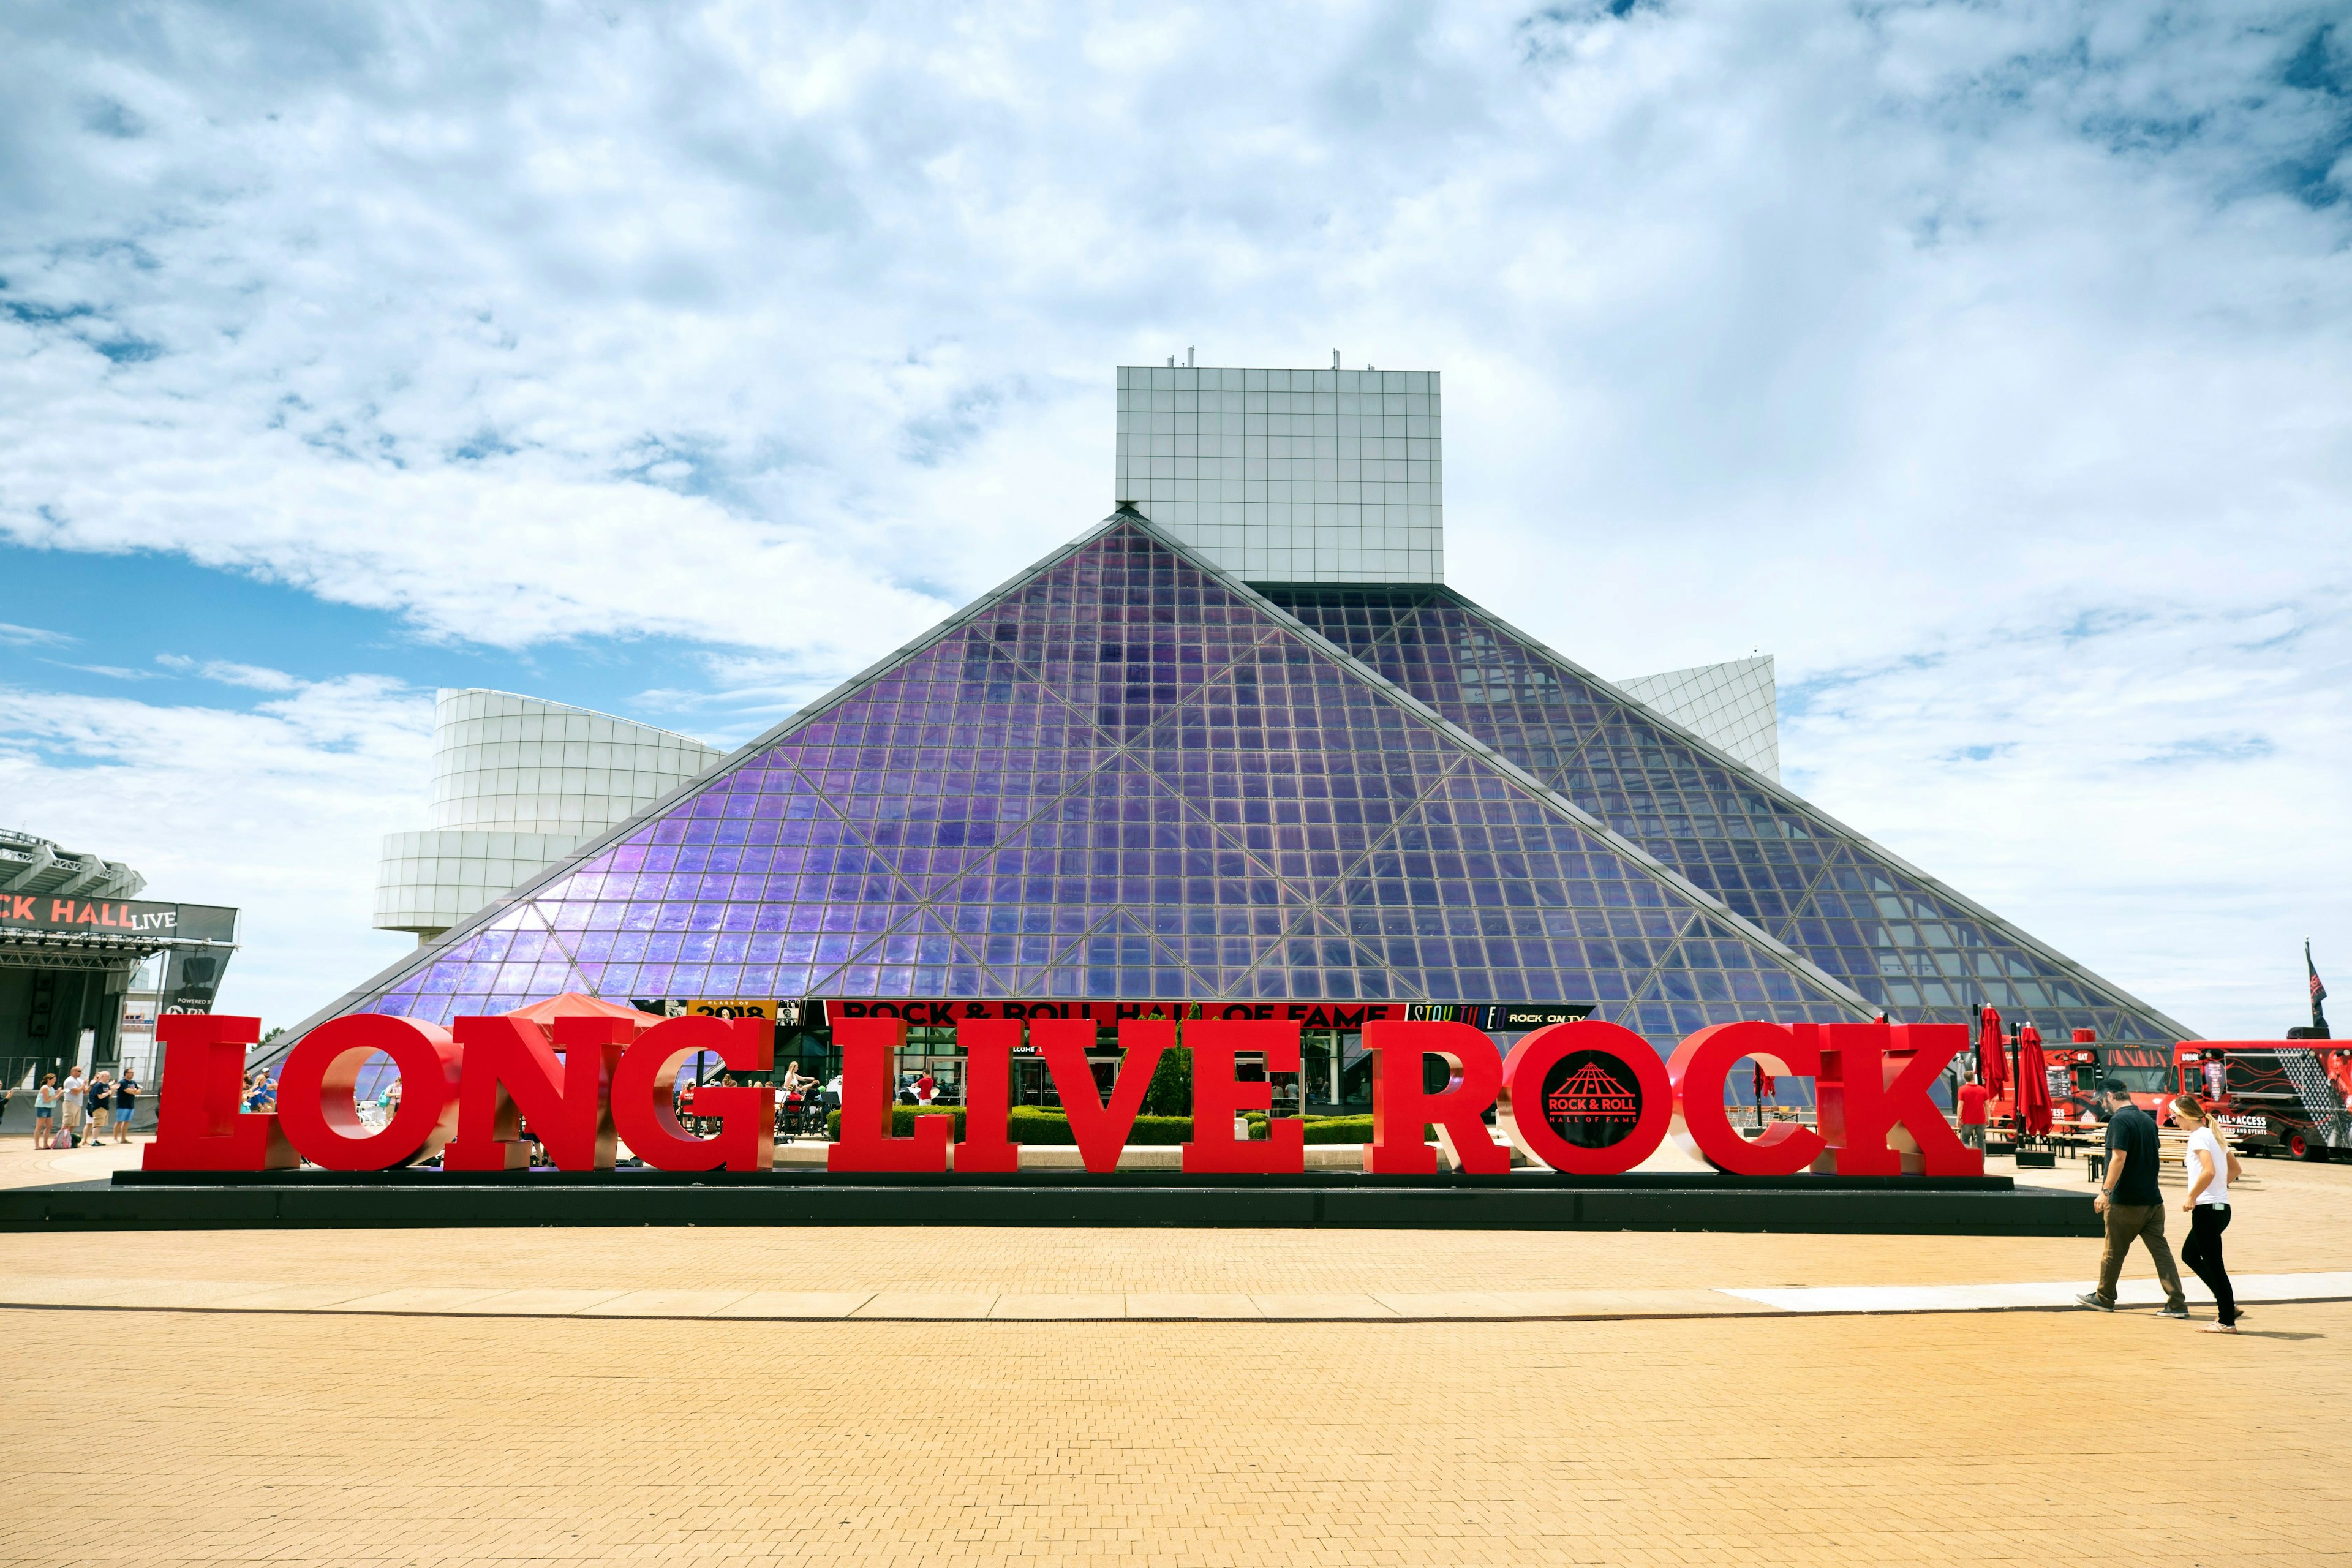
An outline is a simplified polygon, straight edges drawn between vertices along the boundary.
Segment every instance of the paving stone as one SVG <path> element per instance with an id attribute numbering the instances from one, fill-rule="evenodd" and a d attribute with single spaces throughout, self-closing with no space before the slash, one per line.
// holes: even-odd
<path id="1" fill-rule="evenodd" d="M 988 1315 L 996 1319 L 1054 1320 L 1104 1320 L 1123 1318 L 1126 1314 L 1126 1297 L 1117 1293 L 1060 1294 L 1007 1294 L 997 1297 Z"/>
<path id="2" fill-rule="evenodd" d="M 710 1314 L 716 1318 L 773 1319 L 836 1319 L 847 1317 L 873 1297 L 872 1291 L 805 1292 L 785 1291 L 753 1291 Z"/>
<path id="3" fill-rule="evenodd" d="M 1095 1567 L 1471 1564 L 2042 1564 L 2064 1555 L 2261 1567 L 2323 1561 L 2346 1518 L 2337 1391 L 2352 1374 L 2352 1303 L 2267 1306 L 2251 1333 L 2224 1340 L 2141 1313 L 1757 1317 L 1575 1322 L 1383 1321 L 793 1322 L 787 1345 L 772 1322 L 367 1315 L 0 1311 L 12 1351 L 30 1366 L 67 1365 L 95 1352 L 140 1398 L 78 1407 L 69 1448 L 41 1421 L 0 1431 L 0 1468 L 24 1494 L 57 1490 L 92 1472 L 76 1449 L 102 1453 L 110 1501 L 60 1534 L 55 1513 L 16 1509 L 0 1521 L 0 1563 L 268 1563 L 285 1568 L 505 1563 L 974 1564 L 1016 1561 Z M 2183 1407 L 2230 1469 L 2183 1547 L 2178 1470 Z M 2031 1419 L 1987 1419 L 2018 1407 L 2020 1367 L 2066 1367 L 2065 1397 L 2034 1401 Z"/>
<path id="4" fill-rule="evenodd" d="M 997 1297 L 992 1293 L 948 1293 L 887 1290 L 877 1293 L 853 1314 L 859 1319 L 921 1320 L 986 1319 Z"/>
<path id="5" fill-rule="evenodd" d="M 270 1287 L 247 1294 L 222 1297 L 209 1305 L 243 1310 L 311 1310 L 331 1307 L 374 1292 L 363 1287 L 320 1284 L 287 1284 Z"/>
<path id="6" fill-rule="evenodd" d="M 2295 1294 L 2352 1294 L 2352 1167 L 2255 1164 L 2227 1240 L 2233 1270 L 2257 1309 L 2241 1336 L 2208 1336 L 2145 1310 L 1796 1315 L 1731 1291 L 1906 1290 L 2028 1304 L 2054 1282 L 2089 1279 L 2095 1242 L 1980 1237 L 965 1228 L 244 1232 L 0 1236 L 0 1300 L 37 1293 L 52 1304 L 0 1314 L 16 1363 L 43 1371 L 97 1363 L 126 1395 L 76 1402 L 64 1426 L 37 1410 L 0 1434 L 0 1471 L 29 1502 L 0 1518 L 0 1564 L 270 1563 L 273 1568 L 493 1568 L 499 1564 L 1034 1564 L 1040 1568 L 1402 1568 L 1602 1562 L 1647 1568 L 1981 1563 L 2027 1568 L 2073 1557 L 2268 1568 L 2341 1555 L 2352 1302 L 2294 1303 Z M 870 1321 L 882 1297 L 991 1313 L 1007 1298 L 1124 1299 L 1126 1319 Z M 362 1311 L 368 1301 L 504 1286 L 440 1314 Z M 200 1307 L 237 1300 L 313 1303 L 305 1311 L 79 1310 L 103 1302 Z M 2183 1492 L 2183 1419 L 2221 1468 Z M 1346 1319 L 1315 1305 L 1424 1306 L 1430 1321 Z M 102 1483 L 105 1506 L 63 1511 L 40 1500 Z M 0 1182 L 58 1175 L 0 1149 Z M 1579 1321 L 1491 1321 L 1458 1315 L 1477 1307 Z M 2126 1299 L 2153 1298 L 2148 1267 L 2135 1255 Z M 797 1301 L 857 1314 L 772 1321 Z M 695 1320 L 589 1314 L 632 1303 Z"/>
<path id="7" fill-rule="evenodd" d="M 1395 1319 L 1397 1313 L 1368 1295 L 1358 1293 L 1255 1293 L 1249 1298 L 1262 1315 L 1270 1320 L 1299 1319 L 1317 1320 Z"/>
<path id="8" fill-rule="evenodd" d="M 561 1316 L 573 1314 L 612 1300 L 628 1292 L 616 1289 L 573 1289 L 523 1288 L 497 1292 L 471 1302 L 465 1308 L 466 1313 L 529 1316 Z"/>
<path id="9" fill-rule="evenodd" d="M 706 1317 L 740 1300 L 750 1292 L 742 1290 L 643 1289 L 627 1292 L 578 1310 L 575 1315 L 584 1317 Z"/>
<path id="10" fill-rule="evenodd" d="M 1259 1319 L 1265 1315 L 1249 1295 L 1243 1293 L 1129 1292 L 1127 1297 L 1128 1315 L 1130 1319 Z"/>
<path id="11" fill-rule="evenodd" d="M 335 1310 L 344 1311 L 414 1312 L 454 1312 L 501 1293 L 497 1288 L 410 1287 L 358 1297 L 337 1303 Z"/>

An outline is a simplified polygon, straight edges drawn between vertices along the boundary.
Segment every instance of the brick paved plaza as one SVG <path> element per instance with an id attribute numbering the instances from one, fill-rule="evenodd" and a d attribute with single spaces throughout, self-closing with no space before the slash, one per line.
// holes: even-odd
<path id="1" fill-rule="evenodd" d="M 2352 1517 L 2352 1301 L 2263 1305 L 2234 1341 L 2136 1312 L 1987 1311 L 1811 1316 L 1741 1306 L 1725 1289 L 2089 1279 L 2094 1242 L 1958 1238 L 970 1229 L 214 1233 L 0 1237 L 15 1300 L 129 1299 L 141 1306 L 5 1309 L 26 1400 L 0 1447 L 12 1498 L 0 1551 L 6 1563 L 536 1563 L 625 1562 L 1280 1563 L 2102 1562 L 2236 1564 L 2339 1560 Z M 2230 1241 L 2239 1273 L 2308 1274 L 2352 1268 L 2352 1169 L 2255 1163 Z M 1418 1299 L 1429 1320 L 1283 1321 L 1235 1307 L 1230 1321 L 1007 1321 L 1003 1302 Z M 940 1302 L 942 1321 L 756 1321 L 709 1315 L 749 1291 Z M 1486 1290 L 1622 1303 L 1569 1321 L 1483 1321 L 1467 1298 Z M 105 1157 L 5 1154 L 0 1180 L 80 1177 Z M 542 1293 L 468 1312 L 490 1289 Z M 632 1292 L 637 1317 L 588 1315 Z M 2189 1428 L 2210 1464 L 2185 1470 Z"/>

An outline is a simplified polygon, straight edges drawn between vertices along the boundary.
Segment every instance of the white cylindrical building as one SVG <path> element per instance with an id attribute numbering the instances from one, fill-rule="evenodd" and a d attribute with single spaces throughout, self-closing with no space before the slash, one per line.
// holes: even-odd
<path id="1" fill-rule="evenodd" d="M 380 860 L 374 926 L 415 933 L 421 945 L 604 830 L 635 816 L 714 765 L 725 753 L 682 735 L 570 706 L 495 690 L 446 689 L 437 692 L 430 828 L 386 835 Z"/>

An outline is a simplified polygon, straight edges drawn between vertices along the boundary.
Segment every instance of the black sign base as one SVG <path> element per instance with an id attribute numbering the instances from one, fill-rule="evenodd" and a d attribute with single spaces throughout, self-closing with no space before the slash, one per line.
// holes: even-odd
<path id="1" fill-rule="evenodd" d="M 1668 1173 L 1577 1178 L 1550 1173 L 1399 1178 L 1332 1172 L 1278 1177 L 1176 1177 L 1163 1172 L 1046 1172 L 990 1176 L 876 1175 L 800 1172 L 683 1175 L 646 1171 L 450 1174 L 430 1170 L 348 1173 L 307 1170 L 250 1174 L 119 1173 L 111 1183 L 0 1191 L 0 1231 L 671 1226 L 908 1226 L 1676 1231 L 2087 1237 L 2100 1234 L 2087 1193 L 2018 1187 L 2010 1178 L 1761 1178 Z"/>

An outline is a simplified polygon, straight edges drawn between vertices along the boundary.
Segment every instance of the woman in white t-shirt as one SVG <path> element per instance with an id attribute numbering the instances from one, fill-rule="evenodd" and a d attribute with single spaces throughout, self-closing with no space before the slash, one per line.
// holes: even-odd
<path id="1" fill-rule="evenodd" d="M 53 1072 L 46 1075 L 36 1094 L 35 1145 L 37 1149 L 46 1147 L 53 1134 L 60 1096 L 57 1084 L 56 1076 Z"/>
<path id="2" fill-rule="evenodd" d="M 2181 1207 L 2191 1216 L 2191 1232 L 2180 1250 L 2180 1260 L 2190 1267 L 2211 1292 L 2218 1307 L 2218 1321 L 2203 1331 L 2234 1334 L 2239 1315 L 2224 1263 L 2221 1236 L 2231 1220 L 2230 1184 L 2241 1176 L 2239 1161 L 2214 1131 L 2200 1104 L 2193 1096 L 2180 1095 L 2172 1106 L 2176 1121 L 2189 1131 L 2183 1163 L 2189 1187 Z"/>

